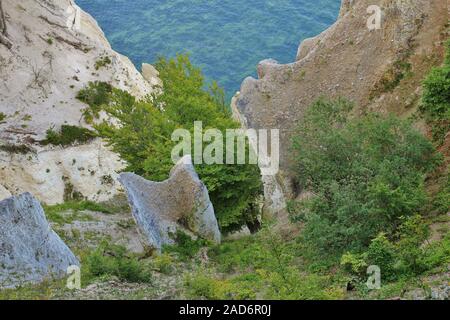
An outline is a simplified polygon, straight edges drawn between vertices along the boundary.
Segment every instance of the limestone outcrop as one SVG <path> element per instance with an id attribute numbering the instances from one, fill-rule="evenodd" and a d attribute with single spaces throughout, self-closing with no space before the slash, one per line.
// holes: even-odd
<path id="1" fill-rule="evenodd" d="M 308 107 L 320 97 L 336 98 L 344 97 L 354 102 L 357 107 L 356 113 L 368 111 L 393 112 L 399 115 L 409 116 L 416 110 L 420 99 L 421 85 L 423 79 L 432 66 L 441 64 L 443 54 L 443 43 L 448 36 L 448 0 L 361 0 L 357 1 L 343 0 L 341 12 L 336 23 L 317 37 L 305 40 L 299 48 L 295 62 L 284 65 L 270 59 L 262 61 L 258 67 L 258 79 L 248 77 L 242 84 L 240 91 L 233 100 L 235 117 L 247 128 L 256 129 L 280 129 L 280 173 L 276 179 L 270 178 L 266 187 L 266 199 L 281 199 L 279 195 L 280 189 L 287 197 L 296 198 L 300 191 L 293 185 L 289 152 L 291 145 L 291 138 L 299 121 Z M 368 14 L 368 7 L 376 4 L 381 9 L 382 15 L 380 29 L 370 31 L 366 23 L 373 12 Z M 395 81 L 400 78 L 400 83 L 394 88 Z"/>
<path id="2" fill-rule="evenodd" d="M 2 185 L 0 183 L 0 201 L 5 199 L 11 197 L 11 193 Z"/>
<path id="3" fill-rule="evenodd" d="M 99 141 L 95 140 L 82 146 L 70 146 L 66 149 L 56 146 L 42 146 L 38 143 L 46 138 L 46 133 L 50 128 L 57 132 L 62 125 L 92 128 L 84 121 L 83 111 L 87 106 L 76 98 L 78 92 L 90 82 L 100 81 L 109 83 L 115 87 L 125 90 L 138 97 L 144 97 L 153 92 L 153 85 L 160 83 L 156 73 L 146 73 L 146 79 L 136 69 L 129 59 L 114 51 L 94 19 L 78 7 L 73 0 L 2 0 L 9 40 L 14 45 L 10 48 L 0 43 L 0 169 L 0 181 L 13 195 L 30 190 L 40 200 L 50 204 L 63 202 L 63 191 L 59 191 L 64 178 L 64 183 L 72 185 L 74 190 L 90 200 L 104 200 L 113 197 L 117 192 L 117 188 L 102 185 L 103 176 L 111 175 L 115 183 L 116 172 L 123 168 L 123 163 Z M 80 178 L 88 170 L 94 175 Z M 75 159 L 76 165 L 68 165 Z M 82 159 L 89 159 L 85 164 Z"/>
<path id="4" fill-rule="evenodd" d="M 185 156 L 172 170 L 168 180 L 161 182 L 153 182 L 131 173 L 121 173 L 119 180 L 125 187 L 134 217 L 147 246 L 159 249 L 165 244 L 174 244 L 173 236 L 179 229 L 188 231 L 204 239 L 220 243 L 221 237 L 213 206 L 206 187 L 199 178 L 195 170 L 190 156 Z"/>
<path id="5" fill-rule="evenodd" d="M 67 275 L 67 268 L 74 265 L 78 266 L 79 262 L 72 252 L 52 229 L 46 219 L 43 209 L 38 201 L 28 192 L 19 196 L 11 197 L 0 202 L 0 288 L 11 288 L 28 283 L 38 283 L 47 279 L 60 278 Z"/>

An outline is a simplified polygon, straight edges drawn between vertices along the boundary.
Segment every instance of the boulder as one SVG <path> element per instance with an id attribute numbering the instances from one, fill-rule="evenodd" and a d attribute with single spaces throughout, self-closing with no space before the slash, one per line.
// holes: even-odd
<path id="1" fill-rule="evenodd" d="M 119 180 L 126 189 L 133 214 L 146 245 L 156 249 L 160 250 L 164 244 L 174 244 L 173 234 L 180 230 L 185 230 L 193 233 L 204 239 L 220 243 L 221 237 L 213 206 L 206 187 L 199 178 L 195 170 L 190 156 L 186 156 L 180 160 L 172 170 L 168 180 L 161 182 L 152 182 L 132 173 L 121 173 Z"/>
<path id="2" fill-rule="evenodd" d="M 60 238 L 51 228 L 45 217 L 44 211 L 39 202 L 28 192 L 18 196 L 11 197 L 0 202 L 0 288 L 13 288 L 28 283 L 39 283 L 47 279 L 62 278 L 67 274 L 67 267 L 80 264 L 71 251 Z"/>
<path id="3" fill-rule="evenodd" d="M 159 77 L 159 73 L 155 67 L 150 64 L 146 63 L 142 63 L 142 75 L 146 81 L 152 85 L 153 86 L 157 86 L 161 87 L 162 86 L 162 82 Z"/>

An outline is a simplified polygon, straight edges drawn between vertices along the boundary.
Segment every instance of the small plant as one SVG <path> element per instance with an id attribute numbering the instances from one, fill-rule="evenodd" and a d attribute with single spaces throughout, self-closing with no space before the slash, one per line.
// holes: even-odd
<path id="1" fill-rule="evenodd" d="M 165 274 L 171 274 L 174 270 L 175 259 L 170 255 L 168 254 L 161 254 L 153 258 L 152 263 L 155 269 L 159 272 Z"/>
<path id="2" fill-rule="evenodd" d="M 112 86 L 105 82 L 101 82 L 98 81 L 94 82 L 89 82 L 87 87 L 79 91 L 77 95 L 77 99 L 87 104 L 89 107 L 84 110 L 83 115 L 86 122 L 91 123 L 93 122 L 94 118 L 98 118 L 99 113 L 104 105 L 108 105 L 110 101 L 110 96 L 113 90 Z"/>
<path id="3" fill-rule="evenodd" d="M 48 38 L 47 41 L 48 44 L 51 45 L 53 44 L 53 39 L 52 38 Z"/>
<path id="4" fill-rule="evenodd" d="M 81 144 L 86 143 L 90 141 L 96 137 L 96 134 L 92 131 L 88 129 L 75 126 L 63 125 L 61 128 L 60 132 L 57 132 L 52 129 L 47 129 L 47 136 L 45 140 L 40 143 L 46 145 L 50 144 L 63 146 L 63 147 L 71 145 L 75 143 L 79 143 Z"/>
<path id="5" fill-rule="evenodd" d="M 432 70 L 424 81 L 423 86 L 423 92 L 420 110 L 432 128 L 433 139 L 439 144 L 442 144 L 446 135 L 450 130 L 450 40 L 448 40 L 446 44 L 447 51 L 444 65 L 440 67 L 432 69 Z"/>
<path id="6" fill-rule="evenodd" d="M 0 151 L 3 151 L 12 154 L 25 154 L 33 152 L 33 150 L 28 146 L 24 144 L 17 145 L 11 144 L 7 144 L 3 145 L 0 145 Z"/>
<path id="7" fill-rule="evenodd" d="M 2 112 L 0 112 L 0 123 L 5 120 L 7 116 Z"/>
<path id="8" fill-rule="evenodd" d="M 193 240 L 191 237 L 181 230 L 177 230 L 176 234 L 173 234 L 173 238 L 177 245 L 169 246 L 164 246 L 163 252 L 168 253 L 174 253 L 178 255 L 180 259 L 185 260 L 192 259 L 199 251 L 203 247 L 207 246 L 208 242 L 202 239 Z"/>
<path id="9" fill-rule="evenodd" d="M 109 277 L 114 276 L 119 278 L 120 280 L 133 283 L 150 283 L 152 280 L 151 269 L 149 264 L 142 260 L 138 260 L 139 257 L 130 253 L 129 254 L 124 246 L 112 245 L 103 240 L 98 249 L 88 255 L 83 259 L 84 271 L 83 275 L 86 281 L 92 280 L 96 278 Z"/>
<path id="10" fill-rule="evenodd" d="M 112 63 L 110 57 L 106 56 L 107 57 L 103 57 L 96 61 L 95 65 L 95 69 L 98 70 Z"/>

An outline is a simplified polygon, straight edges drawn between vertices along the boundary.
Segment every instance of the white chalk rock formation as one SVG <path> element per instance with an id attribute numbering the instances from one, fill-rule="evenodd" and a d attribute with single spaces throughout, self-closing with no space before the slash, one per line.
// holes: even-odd
<path id="1" fill-rule="evenodd" d="M 52 229 L 46 219 L 43 209 L 38 201 L 28 192 L 19 196 L 13 197 L 0 201 L 0 288 L 13 288 L 28 283 L 38 283 L 47 279 L 60 278 L 66 276 L 68 266 L 78 266 L 79 262 L 72 252 Z"/>
<path id="2" fill-rule="evenodd" d="M 83 119 L 83 111 L 87 106 L 76 98 L 78 92 L 90 82 L 106 82 L 117 88 L 127 91 L 137 97 L 144 97 L 154 92 L 153 85 L 159 83 L 156 72 L 146 74 L 147 79 L 137 70 L 128 58 L 121 55 L 113 50 L 95 20 L 77 6 L 73 0 L 2 0 L 9 40 L 12 44 L 11 49 L 0 43 L 0 138 L 0 151 L 3 146 L 17 146 L 18 152 L 11 148 L 6 152 L 0 152 L 0 168 L 0 181 L 13 195 L 30 190 L 40 200 L 50 204 L 63 202 L 63 188 L 60 192 L 62 178 L 84 197 L 94 201 L 109 199 L 117 193 L 116 187 L 108 188 L 101 184 L 102 177 L 110 173 L 115 178 L 114 172 L 122 169 L 123 165 L 114 154 L 97 141 L 80 146 L 70 147 L 66 149 L 51 146 L 41 147 L 38 142 L 45 139 L 47 130 L 51 128 L 56 131 L 63 125 L 91 128 Z M 80 167 L 95 173 L 90 178 L 80 179 L 84 171 Z M 67 165 L 72 159 L 76 159 L 76 165 Z M 83 164 L 82 159 L 90 159 Z"/>
<path id="3" fill-rule="evenodd" d="M 169 180 L 154 183 L 132 173 L 121 173 L 119 180 L 126 189 L 134 217 L 147 246 L 159 249 L 165 244 L 174 244 L 173 234 L 179 229 L 185 229 L 204 239 L 220 243 L 221 237 L 213 206 L 206 187 L 199 178 L 195 170 L 190 156 L 186 156 L 172 169 Z"/>

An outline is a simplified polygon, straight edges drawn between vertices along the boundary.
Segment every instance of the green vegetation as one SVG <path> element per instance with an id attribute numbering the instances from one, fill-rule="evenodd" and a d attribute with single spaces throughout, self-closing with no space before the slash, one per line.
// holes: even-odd
<path id="1" fill-rule="evenodd" d="M 274 233 L 267 227 L 256 235 L 233 241 L 226 242 L 222 245 L 213 247 L 209 251 L 210 261 L 209 268 L 201 268 L 187 276 L 185 283 L 187 294 L 193 298 L 222 299 L 254 299 L 258 298 L 282 300 L 313 299 L 337 299 L 342 298 L 343 292 L 339 287 L 333 284 L 330 277 L 309 273 L 306 267 L 298 257 L 300 246 L 295 241 L 284 239 Z M 220 275 L 228 275 L 224 277 Z"/>
<path id="2" fill-rule="evenodd" d="M 294 140 L 294 145 L 297 177 L 300 188 L 312 191 L 315 195 L 310 200 L 291 205 L 293 220 L 305 222 L 304 241 L 312 247 L 321 257 L 337 258 L 346 251 L 360 252 L 367 249 L 373 239 L 383 231 L 389 239 L 396 234 L 403 218 L 412 216 L 420 212 L 429 201 L 424 186 L 425 176 L 437 167 L 441 158 L 429 141 L 413 128 L 409 122 L 401 120 L 393 116 L 384 117 L 374 114 L 370 114 L 357 119 L 350 119 L 351 104 L 343 100 L 333 101 L 320 100 L 308 110 Z"/>
<path id="3" fill-rule="evenodd" d="M 5 113 L 1 112 L 0 113 L 0 123 L 5 120 L 7 116 L 6 115 Z"/>
<path id="4" fill-rule="evenodd" d="M 82 257 L 83 266 L 82 273 L 82 279 L 86 284 L 94 280 L 92 279 L 101 278 L 116 277 L 120 280 L 127 282 L 150 283 L 152 279 L 151 265 L 147 263 L 140 261 L 138 256 L 127 252 L 125 247 L 116 245 L 112 245 L 106 241 L 103 241 L 100 245 L 98 249 Z"/>
<path id="5" fill-rule="evenodd" d="M 13 154 L 25 154 L 33 152 L 33 150 L 28 146 L 24 144 L 14 145 L 16 144 L 3 144 L 5 145 L 0 145 L 0 151 L 2 151 Z"/>
<path id="6" fill-rule="evenodd" d="M 105 56 L 107 57 L 103 57 L 96 61 L 95 65 L 95 69 L 98 70 L 111 64 L 112 62 L 110 58 L 111 57 Z"/>
<path id="7" fill-rule="evenodd" d="M 98 212 L 106 214 L 114 214 L 118 213 L 123 212 L 124 208 L 107 204 L 101 203 L 97 203 L 90 201 L 83 200 L 81 201 L 68 201 L 62 204 L 54 205 L 50 206 L 44 205 L 44 209 L 48 219 L 53 222 L 57 223 L 62 224 L 70 223 L 76 220 L 86 220 L 88 221 L 92 219 L 89 214 L 84 213 L 82 212 L 87 211 Z"/>
<path id="8" fill-rule="evenodd" d="M 86 143 L 90 141 L 96 137 L 96 134 L 92 131 L 88 129 L 80 127 L 67 125 L 62 125 L 60 131 L 60 132 L 55 131 L 52 129 L 48 129 L 46 133 L 47 134 L 46 139 L 41 142 L 41 144 L 46 145 L 50 144 L 55 145 L 59 145 L 65 147 L 77 143 L 81 144 Z"/>
<path id="9" fill-rule="evenodd" d="M 83 114 L 84 118 L 87 123 L 93 123 L 94 119 L 98 118 L 100 112 L 103 106 L 109 104 L 109 99 L 112 92 L 112 86 L 104 82 L 89 82 L 88 86 L 80 91 L 77 95 L 77 99 L 85 103 L 90 107 L 84 109 Z"/>
<path id="10" fill-rule="evenodd" d="M 450 39 L 446 42 L 447 54 L 443 66 L 433 69 L 423 83 L 423 93 L 421 106 L 420 110 L 432 128 L 433 139 L 440 144 L 442 144 L 446 135 L 450 130 Z"/>
<path id="11" fill-rule="evenodd" d="M 176 234 L 172 236 L 176 244 L 171 246 L 166 246 L 163 248 L 163 252 L 177 255 L 181 260 L 187 261 L 195 257 L 196 254 L 198 253 L 200 249 L 207 246 L 208 242 L 204 240 L 200 239 L 195 240 L 191 239 L 191 237 L 179 229 Z"/>
<path id="12" fill-rule="evenodd" d="M 150 180 L 161 181 L 167 178 L 172 167 L 171 152 L 176 143 L 170 139 L 175 129 L 182 128 L 193 133 L 194 121 L 202 121 L 204 130 L 215 128 L 219 129 L 225 138 L 225 130 L 241 127 L 232 118 L 229 110 L 225 103 L 223 91 L 214 82 L 207 90 L 201 70 L 191 65 L 188 57 L 180 55 L 170 60 L 160 59 L 156 65 L 164 85 L 162 94 L 150 97 L 145 101 L 138 101 L 126 92 L 112 88 L 102 83 L 92 83 L 78 94 L 78 98 L 88 104 L 85 114 L 90 120 L 102 109 L 122 124 L 119 128 L 111 126 L 106 122 L 96 126 L 99 134 L 110 142 L 113 148 L 128 164 L 127 170 L 134 172 Z M 196 165 L 196 170 L 208 189 L 221 229 L 225 233 L 240 229 L 245 224 L 254 225 L 258 211 L 257 202 L 262 190 L 259 169 L 256 165 Z"/>

